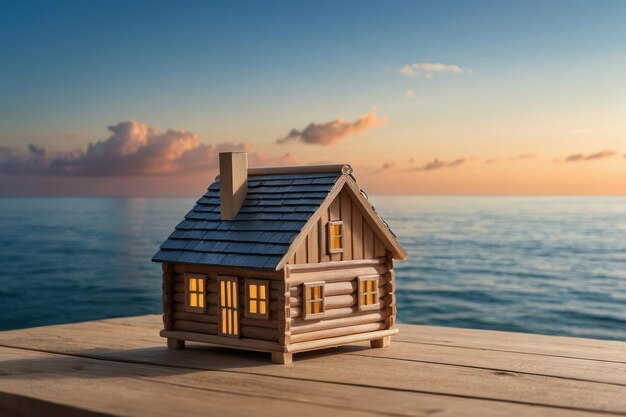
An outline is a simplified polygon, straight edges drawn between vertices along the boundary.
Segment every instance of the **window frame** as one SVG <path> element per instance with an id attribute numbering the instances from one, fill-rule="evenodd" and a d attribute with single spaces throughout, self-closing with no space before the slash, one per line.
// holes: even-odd
<path id="1" fill-rule="evenodd" d="M 185 299 L 185 311 L 191 313 L 205 313 L 207 308 L 207 276 L 202 274 L 190 273 L 184 273 Z M 203 304 L 201 307 L 197 306 L 191 306 L 190 299 L 190 293 L 194 293 L 202 296 Z M 197 282 L 202 282 L 202 291 L 191 291 L 189 287 L 189 283 L 191 279 L 197 279 Z"/>
<path id="2" fill-rule="evenodd" d="M 269 317 L 269 298 L 270 287 L 269 280 L 251 279 L 245 279 L 244 286 L 245 284 L 244 290 L 246 305 L 245 304 L 244 316 L 248 318 L 261 319 L 267 320 Z M 254 313 L 250 312 L 250 302 L 251 300 L 249 292 L 249 285 L 257 285 L 257 295 L 254 299 L 257 303 L 257 311 L 259 311 L 259 302 L 264 300 L 265 304 L 265 313 Z M 259 287 L 264 285 L 265 289 L 265 298 L 259 298 Z"/>
<path id="3" fill-rule="evenodd" d="M 327 244 L 328 252 L 331 254 L 339 253 L 343 253 L 344 249 L 344 228 L 343 221 L 339 220 L 330 220 L 327 225 Z M 332 249 L 332 239 L 333 237 L 331 233 L 332 226 L 339 226 L 339 232 L 340 232 L 338 236 L 340 240 L 340 247 Z"/>
<path id="4" fill-rule="evenodd" d="M 325 315 L 325 281 L 315 281 L 317 282 L 303 283 L 302 294 L 302 316 L 304 320 L 322 319 Z M 309 303 L 313 303 L 315 302 L 321 302 L 321 308 L 319 313 L 307 313 L 307 307 Z M 321 294 L 320 298 L 309 299 L 309 288 L 314 288 L 319 286 L 321 289 Z"/>
<path id="5" fill-rule="evenodd" d="M 379 275 L 367 275 L 363 276 L 357 276 L 357 288 L 358 310 L 361 311 L 377 310 L 380 309 L 380 295 L 379 291 L 380 277 Z M 373 294 L 375 302 L 371 304 L 363 303 L 363 296 L 366 296 L 368 294 Z M 375 291 L 367 291 L 367 282 L 371 281 L 375 281 Z M 366 287 L 366 291 L 364 292 L 361 291 L 361 282 L 365 282 Z"/>

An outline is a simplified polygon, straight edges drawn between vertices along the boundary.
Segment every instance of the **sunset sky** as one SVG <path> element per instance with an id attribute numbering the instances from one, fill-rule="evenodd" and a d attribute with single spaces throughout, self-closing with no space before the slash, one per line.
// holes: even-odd
<path id="1" fill-rule="evenodd" d="M 110 1 L 40 2 L 22 1 L 3 5 L 0 20 L 0 195 L 198 195 L 216 174 L 216 154 L 222 150 L 248 150 L 252 166 L 345 162 L 353 165 L 358 182 L 372 194 L 626 194 L 626 1 L 427 1 L 204 2 Z"/>

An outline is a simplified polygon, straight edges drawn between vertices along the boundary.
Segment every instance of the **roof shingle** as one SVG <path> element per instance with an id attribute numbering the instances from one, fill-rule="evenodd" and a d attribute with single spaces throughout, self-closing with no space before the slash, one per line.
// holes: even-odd
<path id="1" fill-rule="evenodd" d="M 176 227 L 174 231 L 162 245 L 152 260 L 156 262 L 175 262 L 225 266 L 274 269 L 311 216 L 320 206 L 342 174 L 338 173 L 274 174 L 249 176 L 247 195 L 240 210 L 234 220 L 220 220 L 219 180 L 208 187 L 208 191 L 199 199 L 194 207 Z"/>

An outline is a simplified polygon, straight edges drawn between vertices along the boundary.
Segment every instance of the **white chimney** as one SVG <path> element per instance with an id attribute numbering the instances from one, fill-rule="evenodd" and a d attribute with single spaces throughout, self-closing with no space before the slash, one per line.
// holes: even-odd
<path id="1" fill-rule="evenodd" d="M 247 194 L 248 158 L 246 152 L 225 152 L 219 154 L 220 182 L 220 194 L 221 216 L 221 220 L 233 220 L 242 206 Z"/>

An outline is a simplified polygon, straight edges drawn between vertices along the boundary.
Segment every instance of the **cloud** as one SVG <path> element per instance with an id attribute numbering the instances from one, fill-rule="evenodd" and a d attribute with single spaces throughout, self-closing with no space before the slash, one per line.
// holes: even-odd
<path id="1" fill-rule="evenodd" d="M 598 152 L 586 155 L 581 153 L 570 155 L 565 158 L 565 162 L 569 162 L 588 161 L 609 158 L 615 156 L 617 153 L 617 151 L 611 150 L 603 150 Z"/>
<path id="2" fill-rule="evenodd" d="M 381 171 L 383 170 L 387 170 L 393 168 L 397 165 L 395 161 L 391 160 L 384 163 L 380 169 Z"/>
<path id="3" fill-rule="evenodd" d="M 350 136 L 363 133 L 372 128 L 386 124 L 390 120 L 386 115 L 379 119 L 374 111 L 363 115 L 353 122 L 350 122 L 343 118 L 338 118 L 329 122 L 320 124 L 311 123 L 303 130 L 292 129 L 290 133 L 285 137 L 277 140 L 277 144 L 283 144 L 294 141 L 300 141 L 308 144 L 325 145 L 335 145 L 345 140 Z"/>
<path id="4" fill-rule="evenodd" d="M 364 173 L 365 174 L 367 175 L 376 174 L 393 169 L 397 166 L 397 162 L 393 160 L 385 161 L 382 165 L 377 168 L 373 169 L 366 169 Z"/>
<path id="5" fill-rule="evenodd" d="M 72 152 L 49 152 L 43 148 L 31 144 L 25 149 L 0 147 L 0 174 L 13 175 L 78 176 L 95 177 L 161 175 L 179 174 L 216 168 L 218 164 L 218 153 L 225 151 L 248 151 L 251 163 L 258 166 L 270 163 L 291 163 L 294 158 L 290 153 L 274 159 L 253 151 L 252 145 L 248 143 L 231 144 L 227 142 L 216 144 L 206 144 L 200 141 L 196 133 L 182 130 L 167 130 L 162 133 L 146 124 L 130 120 L 107 127 L 111 134 L 109 138 L 89 144 L 86 150 L 80 150 Z"/>
<path id="6" fill-rule="evenodd" d="M 538 157 L 538 154 L 534 153 L 528 153 L 526 154 L 521 154 L 514 157 L 510 158 L 511 161 L 515 161 L 524 160 L 533 159 Z"/>
<path id="7" fill-rule="evenodd" d="M 409 77 L 423 77 L 427 79 L 432 79 L 435 75 L 442 74 L 457 74 L 470 73 L 472 72 L 457 65 L 450 65 L 441 63 L 419 62 L 418 63 L 408 64 L 396 69 L 397 72 Z"/>
<path id="8" fill-rule="evenodd" d="M 436 158 L 432 161 L 420 167 L 414 168 L 413 171 L 431 171 L 446 168 L 452 168 L 467 164 L 468 163 L 479 159 L 475 157 L 464 157 L 466 158 L 461 158 L 448 162 L 440 160 Z"/>
<path id="9" fill-rule="evenodd" d="M 406 97 L 410 99 L 414 99 L 415 96 L 413 91 L 412 89 L 408 89 L 406 92 Z"/>
<path id="10" fill-rule="evenodd" d="M 43 147 L 39 147 L 35 145 L 31 144 L 29 144 L 28 147 L 29 152 L 33 155 L 39 157 L 41 157 L 45 155 L 45 150 Z"/>

